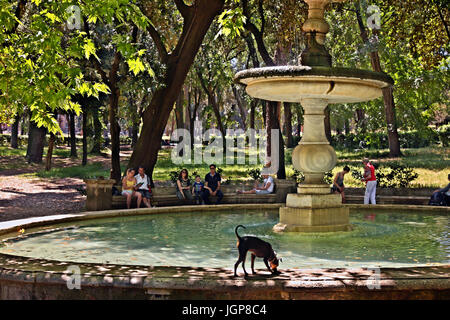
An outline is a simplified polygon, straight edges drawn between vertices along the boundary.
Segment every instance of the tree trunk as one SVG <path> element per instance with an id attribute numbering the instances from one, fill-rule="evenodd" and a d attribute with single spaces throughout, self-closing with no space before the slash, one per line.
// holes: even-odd
<path id="1" fill-rule="evenodd" d="M 300 108 L 297 108 L 297 113 L 296 111 L 297 119 L 297 130 L 298 136 L 301 136 L 301 129 L 303 122 L 303 118 Z"/>
<path id="2" fill-rule="evenodd" d="M 385 108 L 388 136 L 389 147 L 390 151 L 389 155 L 392 157 L 398 157 L 402 155 L 400 147 L 399 137 L 396 124 L 395 113 L 395 104 L 393 94 L 393 88 L 382 88 Z"/>
<path id="3" fill-rule="evenodd" d="M 82 166 L 85 166 L 87 163 L 87 117 L 87 113 L 88 107 L 84 105 L 83 107 L 82 105 L 82 130 L 83 134 L 82 139 Z"/>
<path id="4" fill-rule="evenodd" d="M 239 110 L 241 122 L 240 123 L 241 129 L 245 131 L 246 130 L 247 118 L 244 102 L 243 102 L 238 90 L 235 85 L 232 85 L 233 94 L 234 94 Z"/>
<path id="5" fill-rule="evenodd" d="M 330 115 L 330 110 L 329 106 L 327 106 L 324 111 L 325 115 L 324 122 L 325 134 L 329 143 L 331 143 L 332 136 L 331 135 Z"/>
<path id="6" fill-rule="evenodd" d="M 100 154 L 102 146 L 101 147 L 102 139 L 102 125 L 99 116 L 99 106 L 98 108 L 94 108 L 92 109 L 92 113 L 94 129 L 93 145 L 91 150 L 90 153 L 93 154 Z"/>
<path id="7" fill-rule="evenodd" d="M 272 158 L 277 155 L 272 153 L 278 153 L 278 159 L 279 161 L 278 165 L 277 178 L 280 179 L 286 179 L 285 166 L 284 143 L 282 134 L 280 128 L 279 119 L 278 117 L 281 106 L 281 102 L 276 102 L 268 101 L 266 104 L 267 108 L 266 115 L 267 145 L 266 153 L 268 157 Z M 271 129 L 277 129 L 279 132 L 279 137 L 278 150 L 273 150 L 271 142 Z"/>
<path id="8" fill-rule="evenodd" d="M 70 145 L 71 149 L 70 153 L 70 157 L 72 157 L 76 158 L 77 156 L 76 138 L 75 121 L 75 114 L 74 112 L 70 112 L 69 115 L 69 121 L 70 141 Z"/>
<path id="9" fill-rule="evenodd" d="M 400 147 L 399 138 L 397 130 L 395 110 L 395 104 L 393 96 L 393 89 L 390 87 L 382 89 L 385 110 L 389 145 L 390 153 L 388 154 L 392 157 L 396 157 L 401 156 L 401 152 Z M 359 4 L 357 4 L 355 12 L 356 14 L 358 24 L 360 31 L 360 35 L 364 43 L 368 43 L 369 40 L 367 30 L 364 25 L 362 17 L 359 8 Z M 378 51 L 370 51 L 370 58 L 373 70 L 377 72 L 383 72 L 381 65 L 379 56 Z"/>
<path id="10" fill-rule="evenodd" d="M 42 163 L 43 154 L 46 132 L 47 131 L 44 126 L 38 128 L 35 122 L 30 120 L 27 153 L 26 158 L 29 163 Z"/>
<path id="11" fill-rule="evenodd" d="M 45 170 L 48 171 L 51 169 L 52 161 L 53 147 L 54 149 L 55 136 L 52 132 L 50 135 L 46 159 L 46 163 Z"/>
<path id="12" fill-rule="evenodd" d="M 350 133 L 350 124 L 349 119 L 346 118 L 345 120 L 344 129 L 345 135 L 351 134 Z"/>
<path id="13" fill-rule="evenodd" d="M 132 154 L 130 159 L 129 166 L 133 167 L 141 165 L 145 167 L 147 174 L 151 177 L 156 163 L 159 149 L 160 149 L 162 136 L 174 102 L 178 96 L 187 74 L 192 64 L 206 33 L 216 15 L 223 10 L 224 0 L 196 0 L 192 6 L 181 5 L 184 21 L 183 30 L 179 40 L 173 52 L 167 55 L 166 60 L 167 71 L 164 77 L 165 81 L 163 86 L 155 91 L 151 101 L 143 116 L 143 125 L 140 137 Z M 160 47 L 160 51 L 164 52 L 164 48 Z"/>
<path id="14" fill-rule="evenodd" d="M 189 120 L 189 128 L 191 140 L 191 150 L 193 150 L 194 142 L 194 136 L 195 122 L 197 114 L 198 108 L 199 108 L 202 96 L 201 95 L 201 89 L 196 88 L 195 87 L 193 95 L 191 91 L 190 91 L 188 95 L 188 108 L 187 108 Z M 193 109 L 191 109 L 192 95 L 194 100 Z"/>
<path id="15" fill-rule="evenodd" d="M 292 124 L 292 120 L 291 103 L 286 102 L 284 104 L 283 102 L 284 112 L 284 113 L 285 134 L 287 138 L 287 147 L 292 149 L 293 145 Z"/>
<path id="16" fill-rule="evenodd" d="M 256 107 L 257 103 L 255 99 L 254 98 L 251 102 L 250 107 L 250 115 L 249 128 L 251 129 L 255 129 L 255 117 Z"/>
<path id="17" fill-rule="evenodd" d="M 18 136 L 19 128 L 20 116 L 18 113 L 15 117 L 15 120 L 11 128 L 11 148 L 17 149 L 18 147 Z"/>
<path id="18" fill-rule="evenodd" d="M 27 120 L 25 120 L 29 117 L 26 116 L 27 112 L 25 111 L 22 117 L 22 119 L 20 131 L 22 136 L 26 134 L 26 124 Z"/>
<path id="19" fill-rule="evenodd" d="M 116 180 L 117 183 L 119 183 L 121 179 L 120 156 L 120 127 L 117 120 L 118 102 L 120 93 L 118 88 L 114 88 L 114 91 L 111 91 L 109 111 L 110 132 L 111 140 L 111 169 L 110 178 Z"/>
<path id="20" fill-rule="evenodd" d="M 360 109 L 356 109 L 356 115 L 357 131 L 360 133 L 366 133 L 367 128 L 366 127 L 365 115 L 364 110 Z"/>
<path id="21" fill-rule="evenodd" d="M 183 89 L 182 89 L 179 94 L 175 104 L 175 113 L 176 123 L 177 129 L 180 129 L 184 128 L 183 106 L 184 94 L 184 93 Z"/>
<path id="22" fill-rule="evenodd" d="M 134 122 L 131 129 L 132 137 L 132 141 L 131 146 L 133 149 L 137 142 L 139 133 L 139 126 L 140 124 L 139 117 L 137 117 L 137 119 L 139 122 Z"/>

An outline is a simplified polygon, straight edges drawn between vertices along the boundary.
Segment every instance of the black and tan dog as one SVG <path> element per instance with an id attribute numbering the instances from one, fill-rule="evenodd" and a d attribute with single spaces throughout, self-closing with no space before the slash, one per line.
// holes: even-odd
<path id="1" fill-rule="evenodd" d="M 237 261 L 234 266 L 234 276 L 238 276 L 236 272 L 238 266 L 242 261 L 242 265 L 245 275 L 245 276 L 249 276 L 244 267 L 247 251 L 251 251 L 251 265 L 252 273 L 255 274 L 254 267 L 254 261 L 256 257 L 262 258 L 268 270 L 274 274 L 278 274 L 277 268 L 279 264 L 282 260 L 277 258 L 276 254 L 269 243 L 262 240 L 256 237 L 248 236 L 240 237 L 237 231 L 239 227 L 246 228 L 239 224 L 235 229 L 235 233 L 238 239 L 237 246 L 239 253 L 239 257 Z"/>

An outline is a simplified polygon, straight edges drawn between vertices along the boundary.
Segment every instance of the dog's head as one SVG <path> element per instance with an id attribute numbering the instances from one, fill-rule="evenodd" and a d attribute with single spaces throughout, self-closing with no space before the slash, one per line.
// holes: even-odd
<path id="1" fill-rule="evenodd" d="M 269 259 L 270 267 L 271 268 L 273 272 L 277 272 L 277 268 L 278 268 L 280 262 L 282 262 L 282 258 L 278 259 L 276 255 L 276 252 L 273 252 L 273 256 Z"/>

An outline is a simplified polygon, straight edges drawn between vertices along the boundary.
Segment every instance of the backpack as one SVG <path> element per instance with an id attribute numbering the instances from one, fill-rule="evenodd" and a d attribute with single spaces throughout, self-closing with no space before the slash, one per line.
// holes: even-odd
<path id="1" fill-rule="evenodd" d="M 434 206 L 446 206 L 446 200 L 443 192 L 436 192 L 434 193 L 433 193 L 429 201 L 429 205 Z"/>

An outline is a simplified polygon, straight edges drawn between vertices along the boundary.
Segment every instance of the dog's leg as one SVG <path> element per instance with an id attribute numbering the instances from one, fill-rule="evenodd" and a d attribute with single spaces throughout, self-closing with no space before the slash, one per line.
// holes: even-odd
<path id="1" fill-rule="evenodd" d="M 245 263 L 247 252 L 247 250 L 246 250 L 243 255 L 242 266 L 242 267 L 244 271 L 245 276 L 248 276 L 248 274 L 245 269 Z"/>
<path id="2" fill-rule="evenodd" d="M 244 260 L 242 259 L 241 255 L 240 253 L 237 261 L 234 266 L 234 276 L 237 277 L 237 271 L 236 273 L 239 264 Z"/>
<path id="3" fill-rule="evenodd" d="M 252 253 L 251 256 L 251 265 L 252 273 L 255 274 L 256 274 L 256 273 L 254 269 L 254 262 L 256 257 L 255 254 Z"/>
<path id="4" fill-rule="evenodd" d="M 272 273 L 272 271 L 268 263 L 268 259 L 266 258 L 263 259 L 263 260 L 268 270 Z"/>

